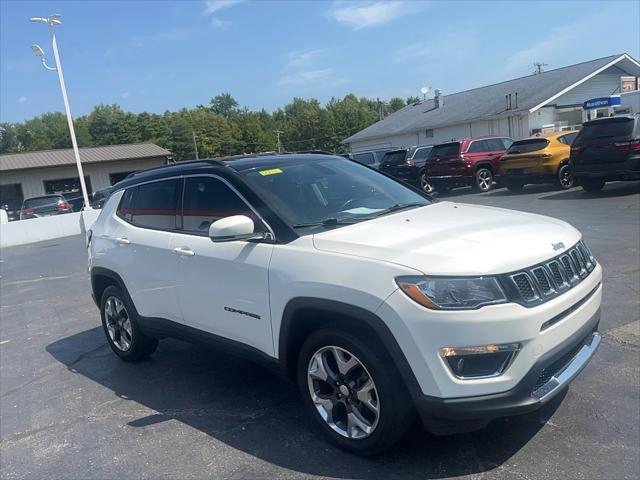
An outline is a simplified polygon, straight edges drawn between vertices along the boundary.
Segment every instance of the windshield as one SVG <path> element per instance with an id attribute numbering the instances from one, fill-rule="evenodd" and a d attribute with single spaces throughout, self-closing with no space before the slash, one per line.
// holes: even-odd
<path id="1" fill-rule="evenodd" d="M 455 156 L 459 155 L 460 151 L 460 142 L 450 143 L 437 145 L 433 147 L 429 154 L 428 159 L 433 159 L 437 157 L 446 157 Z"/>
<path id="2" fill-rule="evenodd" d="M 357 163 L 339 158 L 326 156 L 321 158 L 287 159 L 278 164 L 271 163 L 267 165 L 253 168 L 241 172 L 249 183 L 290 225 L 300 228 L 315 226 L 325 226 L 362 221 L 400 208 L 430 204 L 431 200 L 396 181 Z"/>
<path id="3" fill-rule="evenodd" d="M 507 153 L 510 154 L 516 154 L 527 153 L 537 151 L 546 148 L 550 142 L 546 139 L 542 138 L 537 138 L 535 139 L 530 139 L 518 141 L 514 142 L 508 150 Z"/>

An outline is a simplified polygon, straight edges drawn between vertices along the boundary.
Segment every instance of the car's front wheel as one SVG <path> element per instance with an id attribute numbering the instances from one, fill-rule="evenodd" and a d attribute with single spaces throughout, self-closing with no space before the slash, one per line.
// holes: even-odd
<path id="1" fill-rule="evenodd" d="M 144 335 L 138 326 L 137 313 L 121 289 L 115 286 L 109 286 L 103 292 L 100 305 L 102 323 L 106 338 L 113 351 L 122 359 L 126 361 L 136 361 L 146 357 L 155 351 L 159 340 Z"/>
<path id="2" fill-rule="evenodd" d="M 319 424 L 324 433 L 338 446 L 352 452 L 369 455 L 376 454 L 389 448 L 402 438 L 410 425 L 413 412 L 408 394 L 396 370 L 388 359 L 376 349 L 377 353 L 366 343 L 348 333 L 336 330 L 323 330 L 314 333 L 306 340 L 299 355 L 297 377 L 306 408 Z"/>

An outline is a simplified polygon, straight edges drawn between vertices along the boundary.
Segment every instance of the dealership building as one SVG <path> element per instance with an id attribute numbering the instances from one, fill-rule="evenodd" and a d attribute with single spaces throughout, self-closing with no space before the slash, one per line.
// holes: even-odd
<path id="1" fill-rule="evenodd" d="M 18 210 L 21 206 L 23 199 L 48 194 L 61 193 L 75 205 L 81 202 L 80 183 L 73 149 L 60 149 L 58 150 L 38 151 L 0 155 L 0 206 L 8 205 L 9 210 Z M 89 194 L 109 187 L 133 172 L 167 164 L 171 161 L 171 152 L 154 144 L 145 143 L 141 144 L 117 145 L 87 148 L 81 148 L 80 153 L 87 189 Z"/>
<path id="2" fill-rule="evenodd" d="M 608 115 L 617 95 L 625 92 L 638 90 L 640 81 L 640 63 L 627 54 L 620 54 L 577 64 L 444 96 L 438 89 L 435 97 L 409 105 L 344 140 L 349 145 L 352 152 L 405 148 L 417 145 L 431 145 L 471 136 L 490 135 L 506 136 L 516 139 L 526 138 L 533 135 L 579 127 L 585 120 Z M 613 97 L 610 101 L 588 103 L 593 99 L 601 100 Z"/>

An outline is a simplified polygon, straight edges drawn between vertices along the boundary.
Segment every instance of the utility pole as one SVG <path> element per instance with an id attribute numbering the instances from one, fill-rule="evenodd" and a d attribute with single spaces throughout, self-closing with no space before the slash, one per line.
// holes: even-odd
<path id="1" fill-rule="evenodd" d="M 39 22 L 48 24 L 51 37 L 52 46 L 56 67 L 49 67 L 46 63 L 43 49 L 36 44 L 32 45 L 32 49 L 35 55 L 41 58 L 42 65 L 48 70 L 57 72 L 62 93 L 72 144 L 84 202 L 84 210 L 90 210 L 91 208 L 87 191 L 74 128 L 73 121 L 67 95 L 57 44 L 54 28 L 57 25 L 61 24 L 60 15 L 55 14 L 46 18 L 34 17 L 29 20 L 32 22 Z"/>
<path id="2" fill-rule="evenodd" d="M 192 127 L 193 144 L 194 143 L 195 156 L 196 160 L 199 160 L 199 157 L 197 145 L 195 132 Z"/>
<path id="3" fill-rule="evenodd" d="M 281 145 L 280 135 L 284 133 L 285 132 L 277 130 L 273 132 L 276 133 L 277 137 L 277 148 L 279 153 L 283 152 L 282 151 L 282 143 Z"/>

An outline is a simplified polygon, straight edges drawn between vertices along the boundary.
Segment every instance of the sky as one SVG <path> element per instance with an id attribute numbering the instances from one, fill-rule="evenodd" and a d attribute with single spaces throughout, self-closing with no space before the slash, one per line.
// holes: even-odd
<path id="1" fill-rule="evenodd" d="M 420 95 L 421 86 L 439 88 L 446 94 L 531 74 L 534 62 L 543 62 L 551 69 L 623 52 L 640 59 L 640 1 L 514 1 L 508 2 L 486 1 L 262 1 L 234 0 L 200 1 L 0 1 L 0 121 L 18 122 L 49 111 L 64 110 L 56 73 L 45 71 L 30 49 L 32 42 L 41 45 L 50 64 L 54 62 L 47 25 L 28 22 L 29 17 L 61 13 L 63 24 L 55 28 L 73 116 L 88 114 L 97 103 L 115 103 L 132 112 L 161 112 L 208 103 L 214 95 L 229 91 L 243 107 L 273 111 L 298 97 L 319 99 L 322 103 L 348 93 L 382 99 Z"/>

